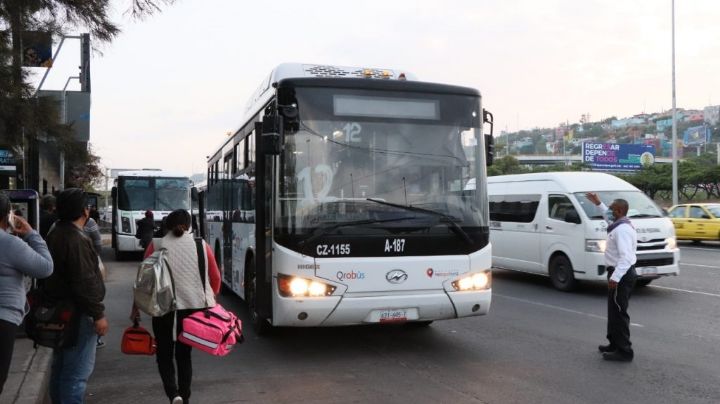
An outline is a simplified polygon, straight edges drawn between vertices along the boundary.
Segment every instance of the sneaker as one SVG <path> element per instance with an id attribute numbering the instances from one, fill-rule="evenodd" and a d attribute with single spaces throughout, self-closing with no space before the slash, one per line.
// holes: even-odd
<path id="1" fill-rule="evenodd" d="M 104 348 L 106 344 L 102 339 L 98 338 L 96 347 L 97 349 Z"/>
<path id="2" fill-rule="evenodd" d="M 171 404 L 183 404 L 183 400 L 181 396 L 177 396 L 173 398 Z"/>

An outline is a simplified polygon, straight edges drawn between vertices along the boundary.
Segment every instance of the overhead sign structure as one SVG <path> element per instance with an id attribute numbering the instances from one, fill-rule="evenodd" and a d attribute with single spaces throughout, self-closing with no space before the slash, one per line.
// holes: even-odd
<path id="1" fill-rule="evenodd" d="M 637 144 L 590 143 L 585 142 L 582 149 L 583 163 L 590 166 L 593 170 L 606 171 L 634 171 L 653 164 L 655 159 L 655 149 L 653 145 Z"/>

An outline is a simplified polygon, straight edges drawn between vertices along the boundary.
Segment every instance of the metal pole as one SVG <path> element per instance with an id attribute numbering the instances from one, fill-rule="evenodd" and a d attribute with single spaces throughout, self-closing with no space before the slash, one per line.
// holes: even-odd
<path id="1" fill-rule="evenodd" d="M 672 201 L 673 205 L 678 204 L 678 177 L 677 154 L 677 133 L 676 110 L 676 92 L 675 69 L 675 4 L 675 0 L 672 0 Z"/>
<path id="2" fill-rule="evenodd" d="M 61 92 L 62 106 L 61 123 L 66 125 L 67 121 L 66 95 L 66 90 L 71 80 L 76 79 L 80 80 L 78 76 L 70 76 L 67 80 Z M 64 151 L 60 151 L 60 191 L 64 190 L 65 180 L 65 155 Z"/>

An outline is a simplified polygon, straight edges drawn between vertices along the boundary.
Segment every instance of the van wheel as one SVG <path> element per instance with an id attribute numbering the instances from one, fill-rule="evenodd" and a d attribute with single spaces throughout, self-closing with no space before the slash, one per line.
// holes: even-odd
<path id="1" fill-rule="evenodd" d="M 572 265 L 569 260 L 565 255 L 556 255 L 550 262 L 550 269 L 549 273 L 553 286 L 557 289 L 565 292 L 574 290 L 577 285 L 577 281 L 575 280 Z"/>
<path id="2" fill-rule="evenodd" d="M 255 260 L 253 256 L 248 261 L 246 265 L 245 292 L 245 299 L 253 328 L 256 334 L 260 336 L 268 335 L 272 329 L 272 327 L 266 319 L 259 316 L 257 312 L 257 284 L 255 270 Z"/>
<path id="3" fill-rule="evenodd" d="M 638 287 L 645 287 L 649 285 L 653 280 L 654 279 L 638 279 L 637 281 L 636 279 L 635 286 Z"/>
<path id="4" fill-rule="evenodd" d="M 127 256 L 125 253 L 125 252 L 118 250 L 120 249 L 115 249 L 115 260 L 118 261 L 122 261 L 126 260 Z"/>

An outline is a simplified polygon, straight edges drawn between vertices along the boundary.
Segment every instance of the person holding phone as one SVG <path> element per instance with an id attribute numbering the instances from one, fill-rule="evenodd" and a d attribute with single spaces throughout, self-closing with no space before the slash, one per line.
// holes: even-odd
<path id="1" fill-rule="evenodd" d="M 23 218 L 14 214 L 11 209 L 11 201 L 5 193 L 0 192 L 0 394 L 8 375 L 17 330 L 27 312 L 24 276 L 29 276 L 35 278 L 46 278 L 53 273 L 53 261 L 45 242 L 37 231 L 33 230 L 27 221 Z"/>

